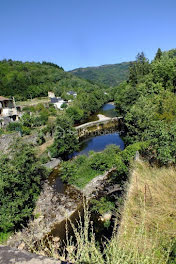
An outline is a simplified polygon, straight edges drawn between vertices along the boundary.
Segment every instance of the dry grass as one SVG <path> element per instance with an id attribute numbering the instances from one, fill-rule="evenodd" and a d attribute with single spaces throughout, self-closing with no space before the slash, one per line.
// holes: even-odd
<path id="1" fill-rule="evenodd" d="M 124 207 L 124 210 L 118 236 L 114 236 L 108 248 L 112 260 L 108 263 L 114 264 L 121 263 L 158 263 L 167 263 L 169 254 L 173 241 L 176 236 L 176 170 L 173 168 L 154 168 L 143 162 L 136 163 L 131 177 L 131 181 L 129 185 L 129 189 Z M 112 253 L 116 251 L 125 254 L 124 262 L 119 261 L 119 257 L 115 261 Z"/>

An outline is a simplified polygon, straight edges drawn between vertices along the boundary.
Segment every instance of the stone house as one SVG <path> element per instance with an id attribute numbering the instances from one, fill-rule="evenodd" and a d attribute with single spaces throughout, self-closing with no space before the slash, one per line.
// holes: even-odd
<path id="1" fill-rule="evenodd" d="M 63 104 L 67 102 L 62 99 L 63 98 L 58 97 L 54 97 L 49 99 L 52 101 L 50 101 L 53 105 L 54 103 L 55 108 L 62 110 L 63 110 L 62 107 Z"/>
<path id="2" fill-rule="evenodd" d="M 20 109 L 18 106 L 17 108 L 13 99 L 5 98 L 7 97 L 0 96 L 0 128 L 7 125 L 11 122 L 17 121 L 19 119 L 19 115 Z"/>

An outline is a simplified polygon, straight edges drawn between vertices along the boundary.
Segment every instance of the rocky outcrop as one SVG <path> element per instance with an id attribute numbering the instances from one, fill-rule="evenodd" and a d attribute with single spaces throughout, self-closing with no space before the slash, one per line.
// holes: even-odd
<path id="1" fill-rule="evenodd" d="M 51 161 L 47 162 L 48 163 L 43 164 L 46 168 L 50 169 L 54 169 L 56 167 L 61 163 L 61 159 L 52 158 Z"/>
<path id="2" fill-rule="evenodd" d="M 34 131 L 36 132 L 34 132 L 31 134 L 23 137 L 23 139 L 24 143 L 29 144 L 35 145 L 34 146 L 38 144 L 37 139 L 38 141 L 38 132 Z"/>
<path id="3" fill-rule="evenodd" d="M 29 252 L 18 250 L 14 248 L 11 248 L 7 246 L 0 246 L 0 264 L 62 264 L 62 262 L 53 259 L 38 255 L 29 253 Z"/>
<path id="4" fill-rule="evenodd" d="M 71 186 L 67 186 L 64 193 L 57 193 L 54 188 L 50 186 L 48 182 L 45 182 L 42 192 L 36 204 L 36 207 L 34 211 L 34 219 L 30 221 L 27 228 L 25 228 L 20 232 L 18 232 L 8 240 L 8 245 L 17 248 L 24 242 L 25 244 L 24 248 L 27 249 L 29 245 L 31 245 L 43 238 L 53 229 L 54 225 L 61 222 L 72 215 L 82 203 L 82 193 Z"/>
<path id="5" fill-rule="evenodd" d="M 104 190 L 108 178 L 111 173 L 117 169 L 113 168 L 103 174 L 96 177 L 86 185 L 84 189 L 82 190 L 77 189 L 73 186 L 68 185 L 63 193 L 57 193 L 54 188 L 55 187 L 50 186 L 48 182 L 45 182 L 42 192 L 36 204 L 36 207 L 34 211 L 34 219 L 29 222 L 28 227 L 17 233 L 12 237 L 8 241 L 8 245 L 12 246 L 20 249 L 23 244 L 22 249 L 28 249 L 37 241 L 41 240 L 47 235 L 51 233 L 51 231 L 56 229 L 62 223 L 67 219 L 65 218 L 70 218 L 82 208 L 83 200 L 84 195 L 88 200 L 97 196 L 100 192 Z M 66 228 L 63 225 L 62 228 Z"/>
<path id="6" fill-rule="evenodd" d="M 82 191 L 85 197 L 86 196 L 88 198 L 92 198 L 96 196 L 100 191 L 104 189 L 104 187 L 106 184 L 106 180 L 112 172 L 116 170 L 116 168 L 113 168 L 111 169 L 103 174 L 104 175 L 100 175 L 91 180 L 84 188 Z"/>
<path id="7" fill-rule="evenodd" d="M 20 133 L 18 132 L 13 132 L 15 133 L 5 134 L 1 135 L 0 138 L 0 152 L 4 154 L 5 154 L 9 153 L 11 145 L 14 144 L 16 139 L 20 137 Z"/>

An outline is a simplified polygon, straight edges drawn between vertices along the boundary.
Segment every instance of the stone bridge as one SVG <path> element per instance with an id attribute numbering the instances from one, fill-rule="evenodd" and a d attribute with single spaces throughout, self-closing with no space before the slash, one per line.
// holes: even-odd
<path id="1" fill-rule="evenodd" d="M 74 128 L 77 130 L 79 138 L 82 138 L 93 135 L 92 136 L 97 134 L 98 136 L 98 132 L 102 131 L 106 131 L 110 133 L 111 131 L 119 129 L 119 131 L 122 127 L 123 123 L 123 118 L 121 117 L 117 117 L 111 118 L 107 117 L 103 117 L 101 120 L 89 122 L 78 126 Z"/>

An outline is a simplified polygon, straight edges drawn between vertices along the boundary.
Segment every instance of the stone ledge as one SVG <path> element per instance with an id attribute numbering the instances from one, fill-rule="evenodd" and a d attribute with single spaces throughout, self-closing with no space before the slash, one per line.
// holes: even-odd
<path id="1" fill-rule="evenodd" d="M 63 264 L 67 262 L 61 262 L 53 259 L 38 255 L 34 254 L 24 251 L 17 250 L 17 249 L 6 246 L 0 246 L 0 264 Z"/>

